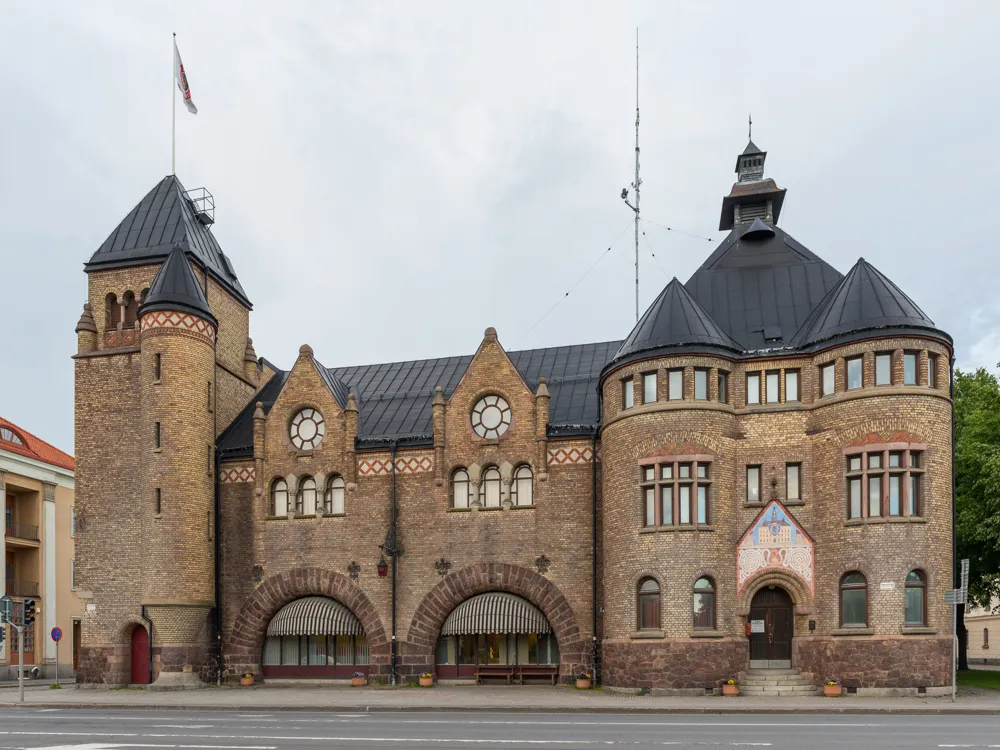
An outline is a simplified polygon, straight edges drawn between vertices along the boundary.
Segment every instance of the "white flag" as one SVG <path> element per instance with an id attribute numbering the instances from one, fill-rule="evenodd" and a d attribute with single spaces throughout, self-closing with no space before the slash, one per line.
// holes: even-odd
<path id="1" fill-rule="evenodd" d="M 175 39 L 174 44 L 174 74 L 177 85 L 182 95 L 183 102 L 190 113 L 197 114 L 198 110 L 193 102 L 188 81 L 177 45 Z"/>

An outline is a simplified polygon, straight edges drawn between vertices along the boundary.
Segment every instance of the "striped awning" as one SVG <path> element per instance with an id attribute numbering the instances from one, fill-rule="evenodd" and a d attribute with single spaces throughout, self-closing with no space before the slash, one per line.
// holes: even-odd
<path id="1" fill-rule="evenodd" d="M 490 634 L 528 634 L 533 633 L 544 634 L 552 631 L 544 614 L 534 605 L 522 598 L 508 593 L 492 592 L 475 596 L 465 601 L 455 608 L 445 621 L 441 631 L 441 635 Z"/>
<path id="2" fill-rule="evenodd" d="M 283 607 L 271 620 L 267 629 L 267 636 L 302 635 L 363 635 L 364 631 L 359 619 L 343 605 L 329 598 L 317 596 L 311 596 L 296 600 Z"/>

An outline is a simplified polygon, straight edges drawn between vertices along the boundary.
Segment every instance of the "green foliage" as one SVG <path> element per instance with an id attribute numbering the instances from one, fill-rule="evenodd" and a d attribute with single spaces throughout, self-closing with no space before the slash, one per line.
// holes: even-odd
<path id="1" fill-rule="evenodd" d="M 955 454 L 958 557 L 970 559 L 970 600 L 981 606 L 988 606 L 991 598 L 1000 596 L 1000 384 L 994 375 L 981 367 L 973 373 L 955 371 Z"/>
<path id="2" fill-rule="evenodd" d="M 982 670 L 969 669 L 958 671 L 958 685 L 974 687 L 995 690 L 1000 690 L 1000 671 Z"/>

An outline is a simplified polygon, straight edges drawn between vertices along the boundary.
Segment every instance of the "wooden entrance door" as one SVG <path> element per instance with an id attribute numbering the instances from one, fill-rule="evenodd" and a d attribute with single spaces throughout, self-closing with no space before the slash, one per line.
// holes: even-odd
<path id="1" fill-rule="evenodd" d="M 131 667 L 130 684 L 149 684 L 149 636 L 147 630 L 138 624 L 133 629 L 131 636 L 130 660 Z"/>
<path id="2" fill-rule="evenodd" d="M 750 649 L 750 665 L 751 669 L 772 668 L 789 668 L 791 664 L 791 644 L 793 632 L 792 609 L 792 602 L 787 592 L 778 587 L 766 587 L 756 593 L 751 603 L 749 620 L 751 624 Z"/>

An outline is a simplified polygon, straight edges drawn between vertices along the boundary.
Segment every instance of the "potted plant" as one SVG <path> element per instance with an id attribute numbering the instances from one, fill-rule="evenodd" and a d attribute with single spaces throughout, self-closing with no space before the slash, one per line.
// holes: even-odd
<path id="1" fill-rule="evenodd" d="M 823 687 L 824 695 L 828 697 L 841 697 L 843 688 L 840 681 L 835 679 L 827 680 Z"/>
<path id="2" fill-rule="evenodd" d="M 420 675 L 419 679 L 419 683 L 420 687 L 434 687 L 434 681 L 433 674 L 429 672 L 425 672 Z"/>
<path id="3" fill-rule="evenodd" d="M 254 677 L 252 673 L 247 672 L 241 675 L 240 681 L 242 686 L 252 686 L 254 683 Z"/>
<path id="4" fill-rule="evenodd" d="M 730 678 L 722 686 L 722 694 L 725 696 L 739 696 L 739 683 L 737 679 Z"/>
<path id="5" fill-rule="evenodd" d="M 577 675 L 576 682 L 576 688 L 584 690 L 590 689 L 591 685 L 591 674 L 586 672 L 582 672 Z"/>
<path id="6" fill-rule="evenodd" d="M 352 674 L 351 681 L 352 687 L 361 687 L 365 686 L 366 682 L 366 677 L 364 673 L 360 671 L 357 671 Z"/>

